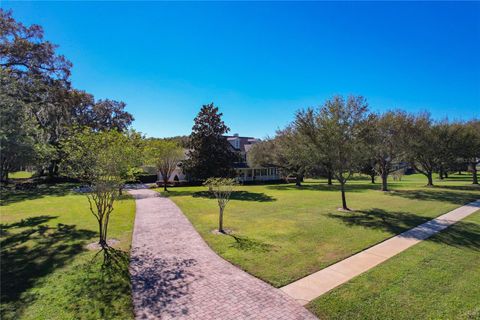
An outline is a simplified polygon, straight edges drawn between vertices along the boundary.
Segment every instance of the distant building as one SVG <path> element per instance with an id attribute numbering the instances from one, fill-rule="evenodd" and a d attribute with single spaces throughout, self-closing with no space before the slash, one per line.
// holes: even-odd
<path id="1" fill-rule="evenodd" d="M 237 180 L 238 182 L 273 181 L 282 179 L 278 167 L 249 167 L 247 160 L 247 155 L 252 146 L 256 143 L 260 142 L 261 140 L 251 137 L 242 137 L 235 133 L 233 136 L 225 136 L 232 147 L 232 151 L 238 154 L 240 160 L 234 164 L 234 168 L 237 174 Z"/>
<path id="2" fill-rule="evenodd" d="M 260 182 L 273 181 L 282 179 L 279 168 L 273 167 L 249 167 L 247 161 L 247 155 L 252 146 L 256 143 L 260 142 L 261 140 L 251 137 L 243 137 L 235 134 L 232 136 L 225 136 L 231 147 L 233 152 L 235 152 L 238 156 L 238 161 L 234 163 L 234 169 L 236 173 L 236 179 L 239 183 L 250 182 Z M 181 167 L 181 162 L 177 167 L 170 177 L 168 182 L 175 183 L 184 183 L 188 182 L 188 178 L 184 173 Z M 162 175 L 158 172 L 158 180 L 163 181 Z M 187 150 L 185 150 L 185 154 L 187 154 Z"/>

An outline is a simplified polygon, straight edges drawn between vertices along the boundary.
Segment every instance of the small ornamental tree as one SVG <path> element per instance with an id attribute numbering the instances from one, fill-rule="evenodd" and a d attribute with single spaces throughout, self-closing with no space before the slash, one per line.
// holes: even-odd
<path id="1" fill-rule="evenodd" d="M 136 133 L 130 134 L 124 134 L 115 130 L 99 132 L 94 132 L 87 129 L 73 136 L 62 144 L 67 157 L 64 161 L 65 168 L 70 175 L 79 179 L 84 182 L 89 184 L 90 189 L 87 195 L 90 206 L 90 210 L 97 220 L 99 228 L 99 243 L 103 250 L 108 247 L 107 242 L 108 227 L 110 216 L 114 209 L 114 201 L 119 198 L 120 190 L 125 182 L 131 178 L 132 169 L 137 163 L 138 150 L 135 142 L 137 137 Z"/>
<path id="2" fill-rule="evenodd" d="M 236 185 L 235 179 L 225 178 L 208 178 L 204 183 L 214 195 L 217 200 L 219 208 L 219 221 L 218 232 L 225 233 L 223 226 L 223 220 L 224 210 Z"/>
<path id="3" fill-rule="evenodd" d="M 174 141 L 170 141 L 157 139 L 147 140 L 147 144 L 145 152 L 147 157 L 146 161 L 150 164 L 154 165 L 162 177 L 164 187 L 164 191 L 168 191 L 167 189 L 167 185 L 170 178 L 175 169 L 184 156 L 183 149 Z"/>

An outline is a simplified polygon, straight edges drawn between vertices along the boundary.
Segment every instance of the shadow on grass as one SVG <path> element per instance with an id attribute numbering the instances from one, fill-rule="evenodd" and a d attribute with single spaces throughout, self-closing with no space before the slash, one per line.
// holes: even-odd
<path id="1" fill-rule="evenodd" d="M 234 238 L 235 242 L 230 245 L 230 247 L 240 250 L 244 251 L 267 252 L 271 251 L 274 247 L 273 245 L 246 237 L 238 236 L 231 234 L 226 234 L 229 236 L 233 238 Z"/>
<path id="2" fill-rule="evenodd" d="M 433 219 L 418 216 L 407 212 L 402 212 L 394 211 L 390 212 L 377 208 L 369 210 L 345 213 L 337 213 L 327 215 L 331 218 L 338 219 L 347 225 L 352 226 L 359 226 L 384 231 L 393 234 L 399 234 L 429 221 Z M 443 243 L 457 247 L 464 247 L 476 250 L 480 250 L 480 225 L 474 223 L 461 221 L 446 229 L 427 239 L 429 241 Z M 425 239 L 425 230 L 418 230 L 418 232 L 408 232 L 404 237 L 414 238 L 422 240 Z M 439 223 L 429 223 L 428 227 L 434 230 L 441 226 Z"/>
<path id="3" fill-rule="evenodd" d="M 63 196 L 71 192 L 71 189 L 77 184 L 69 183 L 64 183 L 60 184 L 47 184 L 35 185 L 32 189 L 26 190 L 16 190 L 12 188 L 8 189 L 4 188 L 0 189 L 0 206 L 3 206 L 22 201 L 27 200 L 31 200 L 41 198 L 47 196 Z"/>
<path id="4" fill-rule="evenodd" d="M 68 302 L 66 305 L 67 310 L 78 319 L 88 318 L 97 319 L 117 319 L 133 317 L 133 311 L 131 303 L 131 284 L 129 270 L 129 253 L 109 247 L 107 247 L 97 253 L 91 261 L 70 270 L 69 275 L 73 280 L 68 283 Z"/>
<path id="5" fill-rule="evenodd" d="M 276 199 L 264 193 L 259 193 L 244 191 L 233 191 L 230 197 L 230 200 L 248 201 L 261 202 L 269 202 L 276 201 Z M 215 196 L 211 192 L 207 191 L 195 191 L 197 192 L 189 191 L 177 191 L 173 190 L 163 194 L 168 197 L 183 196 L 191 196 L 195 198 L 204 198 L 215 199 Z"/>
<path id="6" fill-rule="evenodd" d="M 328 185 L 325 181 L 321 183 L 305 183 L 300 186 L 296 186 L 295 184 L 277 185 L 270 185 L 266 187 L 269 189 L 282 191 L 287 190 L 297 190 L 302 191 L 300 190 L 319 191 L 336 191 L 340 192 L 340 185 L 337 183 L 332 185 Z M 345 186 L 347 192 L 363 192 L 371 190 L 380 190 L 381 187 L 379 183 L 374 184 L 369 183 L 363 184 L 351 184 L 347 183 Z"/>
<path id="7" fill-rule="evenodd" d="M 340 220 L 345 224 L 349 226 L 359 226 L 384 231 L 393 234 L 398 234 L 430 220 L 431 218 L 422 217 L 417 215 L 406 212 L 391 212 L 377 208 L 361 211 L 355 211 L 344 213 L 332 213 L 328 214 L 328 217 Z"/>
<path id="8" fill-rule="evenodd" d="M 440 232 L 427 240 L 430 241 L 441 243 L 460 248 L 469 248 L 475 250 L 480 251 L 480 225 L 475 223 L 470 222 L 460 221 L 454 225 Z"/>
<path id="9" fill-rule="evenodd" d="M 185 302 L 190 289 L 190 284 L 195 281 L 198 277 L 192 270 L 197 264 L 196 259 L 182 259 L 173 256 L 167 259 L 155 257 L 144 253 L 137 253 L 135 249 L 132 253 L 130 266 L 131 274 L 133 297 L 133 303 L 143 315 L 153 315 L 159 318 L 174 318 L 184 316 L 188 316 L 189 312 L 188 306 Z"/>
<path id="10" fill-rule="evenodd" d="M 445 189 L 450 190 L 470 191 L 478 191 L 478 197 L 480 197 L 480 186 L 478 185 L 457 186 L 451 185 L 438 185 L 433 188 Z"/>
<path id="11" fill-rule="evenodd" d="M 444 179 L 443 181 L 449 181 L 450 180 L 455 181 L 459 181 L 472 182 L 473 178 L 471 174 L 467 174 L 463 173 L 462 175 L 458 175 L 458 174 L 453 176 L 449 176 L 449 177 Z M 441 181 L 443 180 L 438 179 L 437 180 Z"/>
<path id="12" fill-rule="evenodd" d="M 76 255 L 83 251 L 84 242 L 97 234 L 89 230 L 79 230 L 73 225 L 58 224 L 54 227 L 44 224 L 56 217 L 52 216 L 36 216 L 14 223 L 0 225 L 1 235 L 0 243 L 1 289 L 1 299 L 2 303 L 1 312 L 3 319 L 9 318 L 13 313 L 13 318 L 17 318 L 22 311 L 35 297 L 31 295 L 24 295 L 24 293 L 34 286 L 38 280 L 67 264 Z"/>
<path id="13" fill-rule="evenodd" d="M 454 204 L 462 205 L 478 199 L 480 198 L 480 188 L 461 186 L 439 186 L 437 187 L 433 187 L 417 190 L 396 190 L 392 192 L 388 193 L 388 195 L 393 196 L 397 196 L 409 199 L 418 200 L 437 201 L 444 202 L 448 202 Z M 450 191 L 448 190 L 472 191 L 479 190 L 479 193 L 476 194 L 472 193 L 464 193 L 460 192 Z"/>

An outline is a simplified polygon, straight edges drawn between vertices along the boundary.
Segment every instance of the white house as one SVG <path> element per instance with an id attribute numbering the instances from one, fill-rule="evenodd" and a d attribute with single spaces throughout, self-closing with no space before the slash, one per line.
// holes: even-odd
<path id="1" fill-rule="evenodd" d="M 236 180 L 239 182 L 272 181 L 279 180 L 282 178 L 279 169 L 275 167 L 249 167 L 247 161 L 247 155 L 251 147 L 256 143 L 260 142 L 260 140 L 252 137 L 242 137 L 235 133 L 233 136 L 225 136 L 232 147 L 233 151 L 239 154 L 240 161 L 234 164 L 234 168 L 237 174 Z"/>

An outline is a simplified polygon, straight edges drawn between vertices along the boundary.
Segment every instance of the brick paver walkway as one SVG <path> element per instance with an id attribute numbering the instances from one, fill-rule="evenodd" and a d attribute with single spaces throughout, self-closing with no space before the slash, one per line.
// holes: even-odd
<path id="1" fill-rule="evenodd" d="M 129 190 L 136 199 L 136 215 L 133 235 L 130 270 L 132 279 L 135 319 L 194 319 L 199 320 L 220 319 L 224 320 L 259 319 L 287 320 L 292 319 L 317 319 L 313 315 L 285 293 L 250 275 L 222 259 L 209 248 L 180 210 L 171 200 L 160 197 L 155 191 L 144 189 Z"/>
<path id="2" fill-rule="evenodd" d="M 403 251 L 439 232 L 479 210 L 480 206 L 480 199 L 447 213 L 414 228 L 400 234 L 361 252 L 328 267 L 281 288 L 281 290 L 297 300 L 299 303 L 306 304 L 310 301 L 326 293 L 336 287 L 363 273 Z"/>

